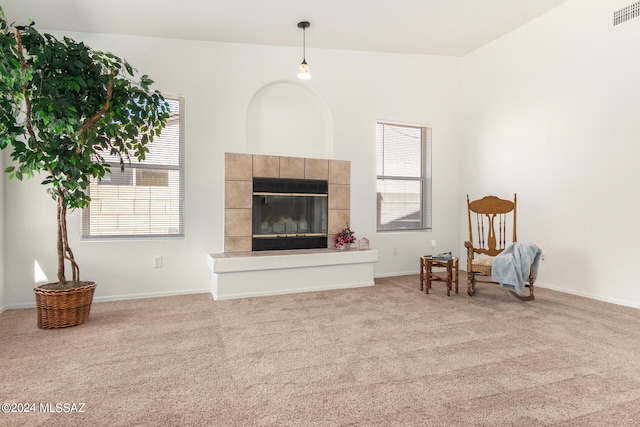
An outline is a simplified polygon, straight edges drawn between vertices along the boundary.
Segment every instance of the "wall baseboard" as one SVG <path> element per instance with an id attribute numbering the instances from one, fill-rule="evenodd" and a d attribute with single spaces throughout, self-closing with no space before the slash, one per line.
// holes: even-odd
<path id="1" fill-rule="evenodd" d="M 98 297 L 94 298 L 94 302 L 104 302 L 121 300 L 150 298 L 194 294 L 210 294 L 211 289 L 207 288 L 196 289 L 181 291 L 169 291 L 109 296 Z M 633 308 L 640 309 L 640 304 L 617 298 L 608 298 L 586 292 L 580 292 L 565 288 L 537 282 L 536 287 L 548 289 L 555 291 L 578 296 L 600 301 Z M 8 310 L 30 308 L 35 308 L 35 301 L 30 303 L 21 303 L 0 307 L 0 314 Z M 374 276 L 379 278 L 410 275 L 415 275 L 419 273 L 418 271 L 411 271 L 409 272 L 398 272 L 387 274 L 380 274 Z"/>
<path id="2" fill-rule="evenodd" d="M 543 283 L 536 282 L 535 285 L 537 287 L 544 288 L 564 293 L 578 296 L 600 301 L 617 305 L 640 309 L 640 304 L 638 303 L 616 298 L 609 298 L 586 292 L 582 292 Z"/>
<path id="3" fill-rule="evenodd" d="M 108 296 L 94 297 L 93 302 L 103 302 L 134 299 L 139 299 L 160 297 L 195 294 L 210 294 L 210 288 L 204 288 L 202 289 L 197 289 L 178 291 L 168 291 L 144 293 L 119 295 L 113 296 Z M 5 310 L 17 309 L 36 308 L 35 301 L 28 303 L 24 303 L 12 304 L 6 307 L 0 308 L 0 313 Z"/>
<path id="4" fill-rule="evenodd" d="M 198 294 L 203 293 L 210 293 L 210 288 L 204 288 L 202 289 L 197 289 L 178 291 L 169 291 L 146 293 L 134 294 L 130 294 L 114 296 L 106 296 L 94 298 L 94 302 L 104 302 L 122 300 L 138 299 L 151 298 L 172 296 L 183 295 Z"/>

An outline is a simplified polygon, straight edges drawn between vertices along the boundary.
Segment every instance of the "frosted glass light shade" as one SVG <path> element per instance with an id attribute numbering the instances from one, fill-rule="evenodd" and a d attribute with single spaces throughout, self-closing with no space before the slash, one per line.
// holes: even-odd
<path id="1" fill-rule="evenodd" d="M 307 80 L 311 78 L 310 70 L 308 65 L 304 59 L 300 66 L 297 76 L 298 78 L 303 80 Z"/>

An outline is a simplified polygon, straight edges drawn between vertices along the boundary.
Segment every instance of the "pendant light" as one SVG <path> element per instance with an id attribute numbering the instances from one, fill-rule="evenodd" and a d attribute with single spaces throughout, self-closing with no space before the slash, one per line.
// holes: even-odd
<path id="1" fill-rule="evenodd" d="M 296 25 L 303 30 L 303 60 L 300 66 L 297 76 L 298 78 L 303 80 L 307 80 L 311 78 L 310 70 L 308 65 L 306 61 L 306 29 L 310 27 L 310 23 L 306 21 L 302 21 Z"/>

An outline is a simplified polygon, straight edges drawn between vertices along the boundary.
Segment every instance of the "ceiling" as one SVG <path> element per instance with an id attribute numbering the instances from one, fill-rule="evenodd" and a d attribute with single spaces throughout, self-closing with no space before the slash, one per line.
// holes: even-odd
<path id="1" fill-rule="evenodd" d="M 102 0 L 0 0 L 8 21 L 23 24 L 33 19 L 39 29 L 122 34 L 144 36 L 254 44 L 293 46 L 302 46 L 302 30 L 297 28 L 298 21 L 307 20 L 312 24 L 306 33 L 307 47 L 452 56 L 463 56 L 496 39 L 569 0 Z"/>

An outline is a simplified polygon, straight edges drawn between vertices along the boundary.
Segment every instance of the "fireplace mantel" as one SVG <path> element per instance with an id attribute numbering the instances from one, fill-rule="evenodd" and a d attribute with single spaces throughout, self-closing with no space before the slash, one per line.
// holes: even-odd
<path id="1" fill-rule="evenodd" d="M 374 285 L 374 264 L 378 259 L 378 251 L 374 249 L 365 250 L 309 249 L 302 250 L 209 254 L 208 261 L 212 276 L 212 285 L 211 292 L 215 300 L 262 296 L 361 287 Z"/>

